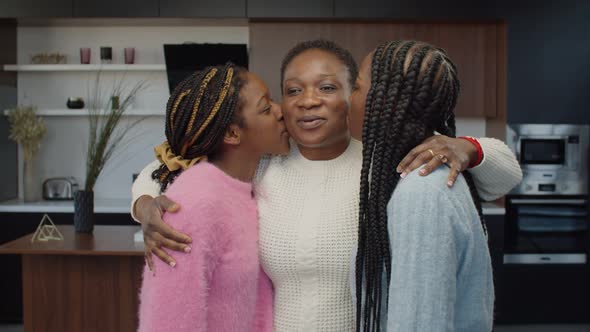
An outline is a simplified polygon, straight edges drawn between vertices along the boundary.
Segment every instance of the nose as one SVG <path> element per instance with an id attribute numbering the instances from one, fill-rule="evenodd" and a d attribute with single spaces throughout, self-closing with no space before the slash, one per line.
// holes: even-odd
<path id="1" fill-rule="evenodd" d="M 278 104 L 273 102 L 272 105 L 271 109 L 277 121 L 283 121 L 284 119 L 284 118 L 281 106 Z"/>
<path id="2" fill-rule="evenodd" d="M 299 99 L 298 100 L 298 106 L 302 107 L 306 109 L 310 109 L 320 105 L 321 101 L 316 95 L 314 90 L 312 89 L 307 89 L 301 94 Z"/>

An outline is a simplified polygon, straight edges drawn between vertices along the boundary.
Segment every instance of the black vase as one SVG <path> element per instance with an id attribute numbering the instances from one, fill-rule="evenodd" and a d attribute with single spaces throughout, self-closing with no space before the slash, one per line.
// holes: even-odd
<path id="1" fill-rule="evenodd" d="M 83 233 L 92 233 L 94 226 L 94 196 L 93 191 L 80 190 L 75 193 L 74 202 L 74 224 L 76 232 Z"/>

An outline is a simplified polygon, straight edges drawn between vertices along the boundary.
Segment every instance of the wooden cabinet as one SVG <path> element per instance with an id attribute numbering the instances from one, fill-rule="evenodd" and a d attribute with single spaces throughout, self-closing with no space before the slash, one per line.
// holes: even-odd
<path id="1" fill-rule="evenodd" d="M 22 271 L 21 258 L 17 255 L 0 255 L 0 265 L 3 271 L 0 277 L 0 314 L 0 324 L 5 323 L 22 322 L 23 317 L 22 278 L 23 278 Z M 43 215 L 42 213 L 0 213 L 0 225 L 3 229 L 0 233 L 0 245 L 35 231 Z M 110 214 L 99 213 L 95 214 L 95 225 L 138 225 L 131 218 L 129 214 Z M 73 225 L 73 213 L 48 213 L 56 225 Z"/>
<path id="2" fill-rule="evenodd" d="M 505 61 L 500 61 L 506 55 L 499 51 L 498 45 L 504 35 L 500 32 L 504 27 L 494 23 L 469 23 L 461 24 L 439 23 L 269 23 L 260 22 L 250 24 L 250 68 L 267 82 L 275 99 L 280 99 L 279 81 L 281 60 L 288 50 L 301 40 L 324 38 L 333 40 L 349 50 L 358 62 L 379 44 L 388 41 L 398 39 L 414 39 L 431 43 L 446 50 L 453 61 L 457 64 L 462 87 L 461 93 L 456 110 L 456 115 L 463 117 L 495 117 L 503 102 L 504 94 L 498 93 L 504 89 L 501 73 L 505 71 Z"/>
<path id="3" fill-rule="evenodd" d="M 185 17 L 189 18 L 193 17 L 200 18 L 205 18 L 209 17 L 216 18 L 221 18 L 225 17 L 230 18 L 246 18 L 246 0 L 219 0 L 215 1 L 195 0 L 159 0 L 160 14 L 161 17 Z"/>
<path id="4" fill-rule="evenodd" d="M 254 0 L 247 0 L 247 16 L 251 18 L 326 18 L 333 17 L 334 11 L 334 2 L 338 2 L 331 0 L 302 0 L 296 2 L 292 1 Z"/>
<path id="5" fill-rule="evenodd" d="M 74 17 L 157 17 L 159 13 L 158 8 L 158 0 L 77 0 L 73 0 L 73 13 Z"/>
<path id="6" fill-rule="evenodd" d="M 72 17 L 72 0 L 54 0 L 50 1 L 42 0 L 4 0 L 0 2 L 0 17 L 22 18 L 35 17 Z"/>

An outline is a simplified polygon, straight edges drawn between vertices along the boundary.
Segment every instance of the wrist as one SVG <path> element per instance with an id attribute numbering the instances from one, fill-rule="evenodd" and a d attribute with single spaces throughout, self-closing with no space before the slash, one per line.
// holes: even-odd
<path id="1" fill-rule="evenodd" d="M 460 136 L 462 137 L 457 137 L 459 138 L 467 141 L 471 143 L 471 144 L 474 148 L 475 149 L 470 152 L 470 161 L 471 161 L 468 167 L 468 168 L 472 168 L 479 165 L 482 162 L 483 158 L 483 150 L 479 142 L 474 137 L 466 136 Z"/>
<path id="2" fill-rule="evenodd" d="M 144 219 L 143 211 L 147 211 L 146 204 L 150 204 L 153 199 L 153 197 L 149 195 L 141 195 L 135 202 L 133 208 L 133 212 L 137 219 L 140 223 L 143 223 L 145 218 Z"/>

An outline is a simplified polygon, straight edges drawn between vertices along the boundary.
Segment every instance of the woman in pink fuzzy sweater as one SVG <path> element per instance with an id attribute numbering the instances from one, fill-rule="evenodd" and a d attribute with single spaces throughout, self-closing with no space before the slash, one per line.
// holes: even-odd
<path id="1" fill-rule="evenodd" d="M 156 154 L 162 165 L 151 175 L 160 182 L 162 191 L 182 206 L 178 212 L 164 215 L 164 220 L 171 226 L 191 236 L 193 249 L 189 255 L 171 252 L 178 265 L 170 266 L 158 260 L 153 267 L 163 273 L 153 274 L 146 265 L 140 297 L 139 331 L 272 331 L 272 284 L 260 266 L 258 258 L 258 215 L 251 182 L 260 159 L 264 154 L 283 154 L 288 152 L 288 140 L 280 108 L 270 99 L 267 87 L 257 76 L 231 64 L 208 68 L 194 74 L 178 85 L 168 101 L 166 116 L 166 142 L 156 148 Z"/>

